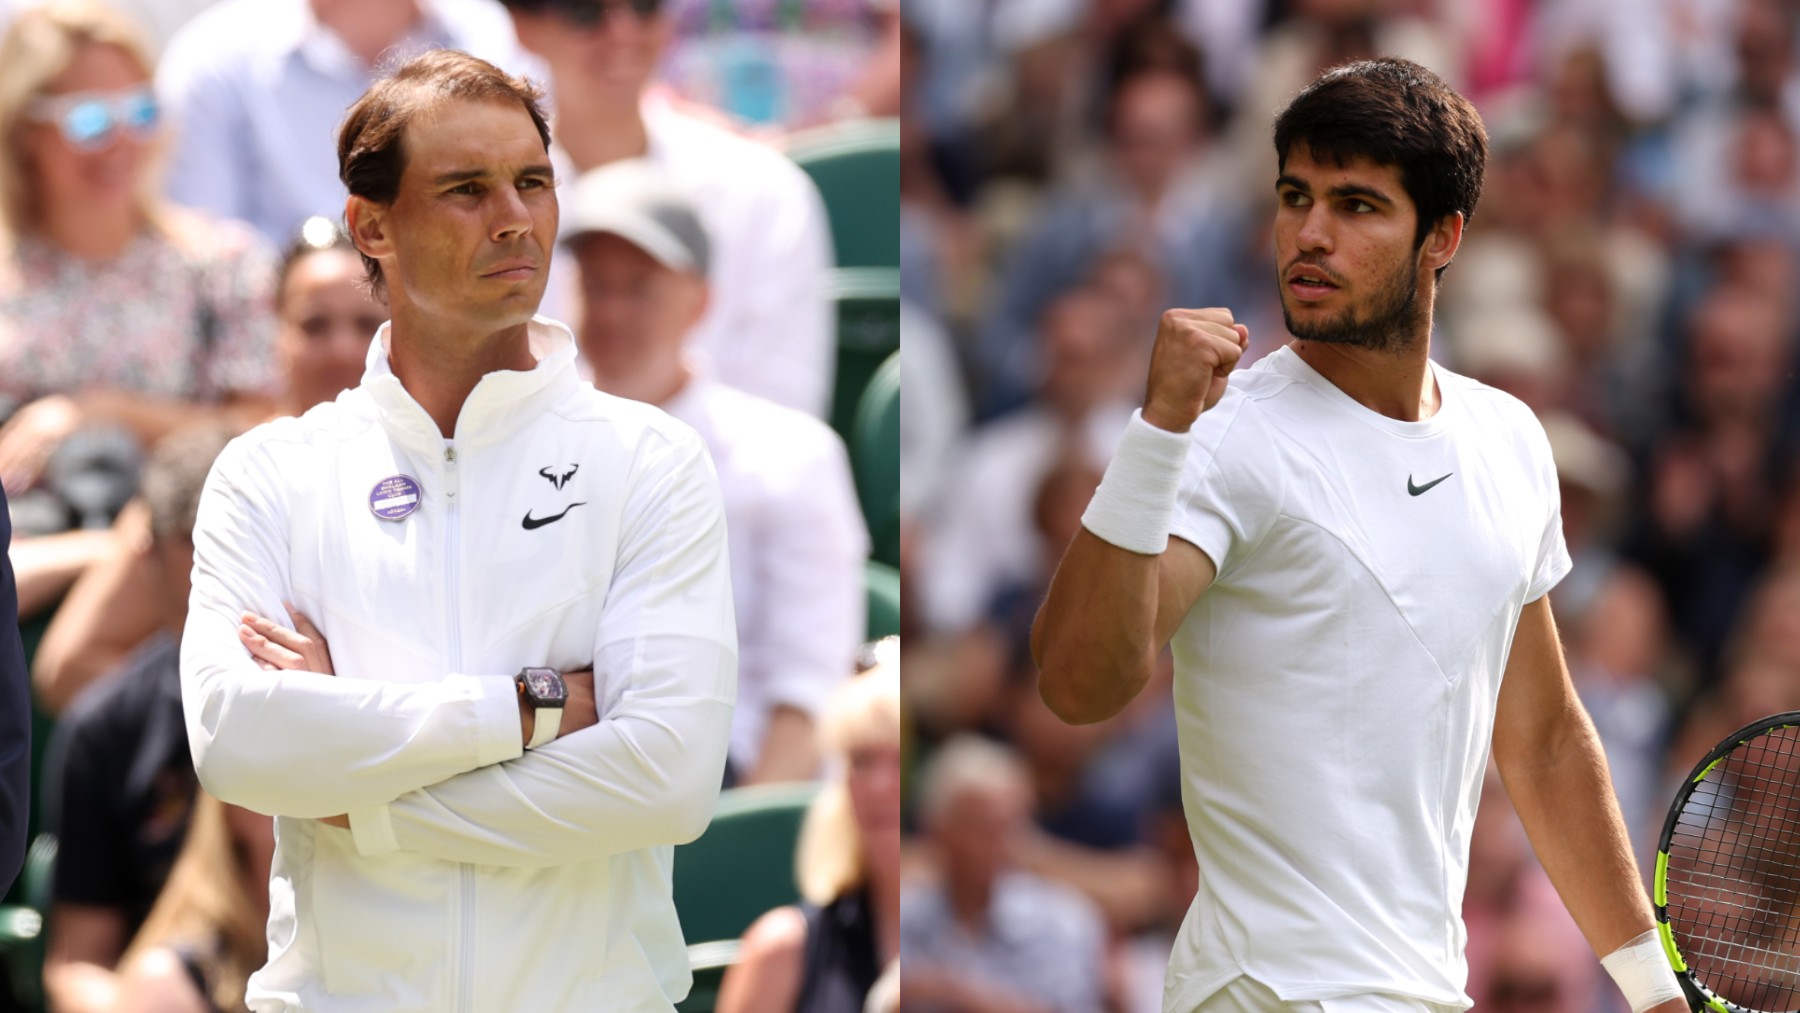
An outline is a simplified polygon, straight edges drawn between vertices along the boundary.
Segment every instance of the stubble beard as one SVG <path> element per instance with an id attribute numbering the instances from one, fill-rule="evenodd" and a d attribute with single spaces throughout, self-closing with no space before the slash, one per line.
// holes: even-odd
<path id="1" fill-rule="evenodd" d="M 1417 277 L 1410 262 L 1402 260 L 1391 274 L 1375 289 L 1367 313 L 1359 312 L 1359 307 L 1352 305 L 1331 316 L 1305 322 L 1297 321 L 1290 305 L 1285 279 L 1278 276 L 1285 326 L 1290 334 L 1301 340 L 1352 346 L 1378 352 L 1398 352 L 1417 342 L 1425 306 L 1419 297 Z"/>

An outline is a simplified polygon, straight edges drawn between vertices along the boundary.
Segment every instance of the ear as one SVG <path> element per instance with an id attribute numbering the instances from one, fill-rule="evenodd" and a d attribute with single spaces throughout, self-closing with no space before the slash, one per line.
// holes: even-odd
<path id="1" fill-rule="evenodd" d="M 393 249 L 392 237 L 386 228 L 387 207 L 362 197 L 352 195 L 346 200 L 345 219 L 349 235 L 353 242 L 362 253 L 376 260 L 392 255 Z"/>
<path id="2" fill-rule="evenodd" d="M 1442 217 L 1426 236 L 1421 248 L 1421 268 L 1432 273 L 1451 262 L 1460 246 L 1466 220 L 1461 212 L 1453 212 Z"/>
<path id="3" fill-rule="evenodd" d="M 711 291 L 709 283 L 703 278 L 695 277 L 691 279 L 695 289 L 691 300 L 690 315 L 683 333 L 691 331 L 704 316 L 710 306 L 711 298 Z"/>

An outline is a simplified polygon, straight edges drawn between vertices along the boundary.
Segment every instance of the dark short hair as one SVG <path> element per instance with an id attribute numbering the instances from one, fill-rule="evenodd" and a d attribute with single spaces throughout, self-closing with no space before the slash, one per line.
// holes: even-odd
<path id="1" fill-rule="evenodd" d="M 349 110 L 338 135 L 339 176 L 350 194 L 386 206 L 396 199 L 406 163 L 404 136 L 407 126 L 444 99 L 491 102 L 518 102 L 530 116 L 547 152 L 550 144 L 550 129 L 543 107 L 544 91 L 531 82 L 510 75 L 484 60 L 456 50 L 434 49 L 402 64 L 388 76 L 372 85 Z M 378 297 L 386 298 L 380 263 L 365 253 L 361 255 L 371 287 Z"/>
<path id="2" fill-rule="evenodd" d="M 603 13 L 614 7 L 625 7 L 642 16 L 654 15 L 660 12 L 662 5 L 661 0 L 501 0 L 502 4 L 509 10 L 521 13 L 534 14 L 557 13 L 577 26 L 590 26 L 599 22 Z"/>
<path id="3" fill-rule="evenodd" d="M 277 270 L 274 292 L 275 305 L 278 310 L 284 305 L 287 295 L 286 286 L 295 266 L 306 257 L 318 253 L 333 251 L 360 252 L 343 227 L 322 216 L 311 216 L 304 222 L 289 245 L 284 249 Z"/>
<path id="4" fill-rule="evenodd" d="M 140 481 L 138 494 L 147 507 L 153 541 L 160 544 L 190 543 L 201 493 L 215 459 L 240 430 L 217 422 L 204 422 L 178 430 L 158 441 L 146 463 Z"/>
<path id="5" fill-rule="evenodd" d="M 1279 165 L 1283 170 L 1293 145 L 1304 143 L 1315 160 L 1341 165 L 1359 157 L 1399 168 L 1402 185 L 1417 210 L 1415 249 L 1443 217 L 1459 212 L 1466 222 L 1472 217 L 1481 194 L 1487 151 L 1487 136 L 1482 120 L 1472 104 L 1428 69 L 1397 57 L 1352 62 L 1330 69 L 1302 91 L 1277 118 L 1273 134 Z"/>

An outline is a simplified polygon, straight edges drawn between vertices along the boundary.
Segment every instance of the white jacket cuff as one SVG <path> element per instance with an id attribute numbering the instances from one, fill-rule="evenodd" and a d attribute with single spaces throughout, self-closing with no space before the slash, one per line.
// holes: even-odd
<path id="1" fill-rule="evenodd" d="M 346 814 L 358 854 L 366 856 L 391 852 L 399 849 L 388 806 L 378 805 L 354 810 Z"/>
<path id="2" fill-rule="evenodd" d="M 523 752 L 521 719 L 519 714 L 518 691 L 515 678 L 509 675 L 470 677 L 479 685 L 478 712 L 477 768 L 484 767 L 519 757 Z"/>

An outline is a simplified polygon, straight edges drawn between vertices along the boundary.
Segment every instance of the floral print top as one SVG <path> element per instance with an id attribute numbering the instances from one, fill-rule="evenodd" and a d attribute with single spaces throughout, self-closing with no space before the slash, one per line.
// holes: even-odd
<path id="1" fill-rule="evenodd" d="M 214 402 L 231 393 L 274 394 L 278 386 L 274 344 L 274 253 L 263 239 L 242 223 L 201 219 L 186 212 L 170 212 L 182 239 L 159 227 L 145 228 L 115 260 L 92 263 L 33 236 L 20 237 L 0 259 L 0 397 L 21 404 L 47 395 L 87 389 L 111 389 L 164 398 Z"/>

